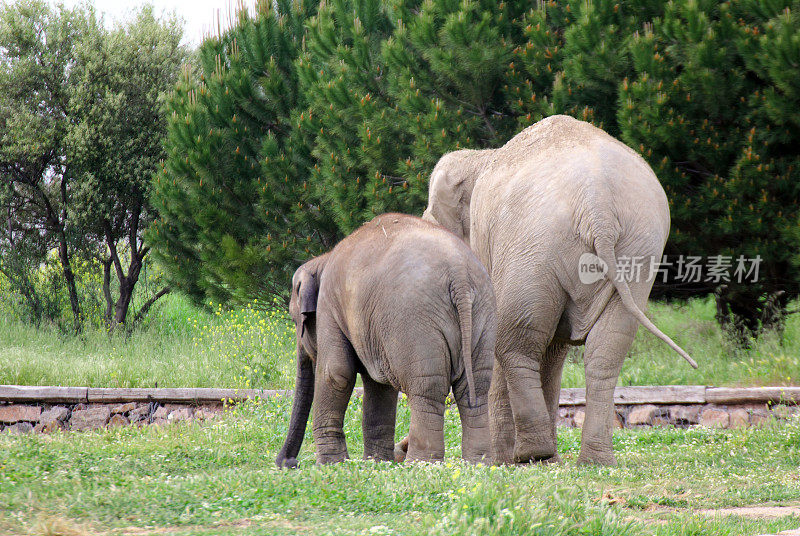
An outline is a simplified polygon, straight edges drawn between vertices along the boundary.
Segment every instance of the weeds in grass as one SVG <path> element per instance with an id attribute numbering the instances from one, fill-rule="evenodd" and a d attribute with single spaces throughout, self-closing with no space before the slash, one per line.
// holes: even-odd
<path id="1" fill-rule="evenodd" d="M 294 329 L 287 313 L 275 308 L 264 310 L 255 302 L 237 310 L 224 310 L 220 304 L 214 310 L 212 319 L 205 317 L 191 317 L 186 320 L 194 327 L 192 341 L 196 354 L 206 360 L 218 359 L 227 363 L 229 369 L 234 371 L 233 382 L 237 387 L 246 388 L 273 386 L 290 376 L 293 368 L 294 345 L 293 347 Z"/>

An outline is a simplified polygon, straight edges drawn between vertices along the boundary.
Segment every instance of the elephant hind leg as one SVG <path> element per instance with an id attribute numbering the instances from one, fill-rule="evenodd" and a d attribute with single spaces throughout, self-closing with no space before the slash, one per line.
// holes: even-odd
<path id="1" fill-rule="evenodd" d="M 497 360 L 505 375 L 514 425 L 515 437 L 513 455 L 513 463 L 525 463 L 549 459 L 556 454 L 550 416 L 542 388 L 542 360 L 555 326 L 552 330 L 516 329 L 498 337 Z"/>
<path id="2" fill-rule="evenodd" d="M 487 389 L 489 382 L 489 370 L 478 371 L 482 378 L 476 380 L 476 384 L 484 387 L 477 390 L 477 403 L 472 407 L 469 403 L 469 394 L 465 379 L 459 380 L 453 387 L 454 397 L 457 403 L 462 430 L 462 456 L 465 460 L 475 463 L 489 463 L 490 443 L 488 412 L 488 396 Z"/>
<path id="3" fill-rule="evenodd" d="M 622 304 L 618 296 L 614 296 L 587 335 L 584 357 L 586 384 L 586 414 L 582 432 L 581 447 L 578 463 L 590 463 L 604 465 L 616 465 L 612 445 L 614 405 L 613 396 L 623 361 L 629 350 L 639 324 Z"/>
<path id="4" fill-rule="evenodd" d="M 364 458 L 380 461 L 392 461 L 394 457 L 394 440 L 398 392 L 390 385 L 378 383 L 369 377 L 366 373 L 362 373 L 362 379 L 364 387 L 362 427 L 364 443 Z"/>
<path id="5" fill-rule="evenodd" d="M 507 281 L 509 289 L 524 289 L 504 292 L 502 284 L 496 284 L 496 293 L 498 297 L 498 327 L 496 351 L 496 359 L 505 377 L 515 432 L 513 462 L 524 463 L 549 459 L 556 453 L 551 420 L 543 390 L 543 362 L 546 351 L 552 340 L 563 311 L 567 297 L 554 274 L 538 274 L 533 285 L 528 279 L 533 277 L 529 271 L 521 270 L 525 279 Z M 493 405 L 495 409 L 493 420 L 496 426 L 507 412 L 498 401 L 505 397 L 500 383 L 493 391 Z M 505 447 L 500 441 L 498 446 Z"/>
<path id="6" fill-rule="evenodd" d="M 506 378 L 502 368 L 496 360 L 489 394 L 489 420 L 492 458 L 494 464 L 512 464 L 514 460 L 513 455 L 515 439 L 515 429 L 514 422 Z"/>
<path id="7" fill-rule="evenodd" d="M 541 373 L 542 381 L 542 388 L 548 413 L 550 418 L 553 442 L 557 450 L 557 432 L 556 427 L 559 415 L 559 402 L 561 386 L 561 380 L 563 368 L 569 346 L 565 343 L 555 342 L 551 342 L 544 354 Z M 559 462 L 557 451 L 553 458 L 547 461 Z"/>
<path id="8" fill-rule="evenodd" d="M 410 431 L 408 437 L 407 461 L 424 461 L 428 462 L 443 461 L 445 452 L 444 437 L 444 420 L 445 400 L 450 388 L 442 382 L 437 382 L 442 385 L 431 385 L 430 389 L 414 393 L 408 393 L 408 401 L 411 413 Z"/>

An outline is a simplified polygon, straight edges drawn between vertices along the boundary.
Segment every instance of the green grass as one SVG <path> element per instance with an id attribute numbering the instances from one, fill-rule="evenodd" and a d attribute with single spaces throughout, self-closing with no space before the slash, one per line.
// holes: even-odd
<path id="1" fill-rule="evenodd" d="M 168 296 L 144 326 L 129 336 L 90 331 L 78 337 L 63 336 L 55 329 L 37 329 L 0 317 L 0 384 L 97 386 L 102 387 L 249 387 L 276 388 L 292 387 L 294 379 L 294 327 L 285 312 L 265 311 L 253 307 L 230 311 L 216 310 L 212 312 L 197 309 L 178 296 Z M 693 355 L 701 367 L 695 371 L 667 346 L 644 329 L 640 329 L 620 377 L 620 385 L 687 384 L 718 385 L 791 385 L 800 382 L 800 315 L 789 316 L 782 346 L 774 335 L 766 334 L 747 350 L 740 350 L 726 338 L 714 319 L 714 305 L 711 299 L 695 299 L 683 304 L 652 303 L 648 314 L 660 328 Z M 564 370 L 563 387 L 583 387 L 582 348 L 575 348 Z"/>
<path id="2" fill-rule="evenodd" d="M 402 465 L 356 461 L 318 468 L 313 462 L 313 444 L 307 437 L 297 471 L 277 471 L 273 461 L 286 429 L 291 400 L 280 398 L 240 407 L 212 421 L 81 433 L 0 437 L 0 534 L 200 534 L 209 535 L 304 534 L 489 535 L 499 534 L 582 535 L 755 535 L 800 527 L 800 518 L 756 521 L 733 517 L 715 519 L 691 513 L 696 509 L 753 505 L 800 504 L 800 420 L 761 429 L 716 430 L 663 428 L 615 431 L 614 446 L 619 465 L 613 468 L 576 467 L 580 431 L 560 428 L 559 442 L 563 463 L 554 466 L 500 467 L 471 466 L 459 460 L 459 426 L 455 410 L 447 412 L 447 458 L 444 464 Z M 354 399 L 347 414 L 346 431 L 352 458 L 361 458 L 360 400 Z M 400 404 L 397 437 L 407 433 L 409 415 L 406 405 Z"/>
<path id="3" fill-rule="evenodd" d="M 93 386 L 100 387 L 290 387 L 294 380 L 294 327 L 284 312 L 266 311 L 252 307 L 229 311 L 217 307 L 212 312 L 194 307 L 185 299 L 178 296 L 167 296 L 142 327 L 129 334 L 123 332 L 110 334 L 102 330 L 89 330 L 78 336 L 63 335 L 55 328 L 36 328 L 0 317 L 0 384 Z"/>

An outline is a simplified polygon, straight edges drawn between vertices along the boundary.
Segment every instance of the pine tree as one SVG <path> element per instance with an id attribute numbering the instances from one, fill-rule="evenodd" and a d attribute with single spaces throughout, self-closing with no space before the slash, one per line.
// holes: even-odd
<path id="1" fill-rule="evenodd" d="M 719 292 L 720 319 L 743 318 L 751 331 L 776 301 L 780 308 L 797 293 L 793 246 L 798 241 L 796 201 L 798 119 L 797 56 L 797 0 L 749 0 L 719 3 L 708 0 L 540 1 L 533 7 L 520 3 L 483 0 L 325 0 L 315 9 L 285 1 L 259 3 L 255 18 L 243 13 L 230 31 L 203 44 L 197 74 L 186 72 L 168 106 L 171 113 L 169 155 L 156 181 L 162 219 L 154 228 L 162 253 L 176 280 L 198 297 L 222 300 L 260 295 L 284 295 L 288 274 L 306 257 L 332 247 L 336 241 L 376 214 L 394 210 L 418 215 L 426 202 L 428 177 L 438 158 L 452 149 L 498 147 L 523 128 L 556 112 L 592 122 L 619 138 L 647 158 L 670 198 L 673 226 L 667 254 L 763 256 L 763 282 L 747 287 L 730 282 L 724 287 L 704 280 L 687 288 L 691 293 Z"/>
<path id="2" fill-rule="evenodd" d="M 702 281 L 694 285 L 693 292 L 717 292 L 719 320 L 733 327 L 741 338 L 755 333 L 775 304 L 775 292 L 781 291 L 778 309 L 782 311 L 787 299 L 796 295 L 797 274 L 790 269 L 791 229 L 796 227 L 798 192 L 789 159 L 781 157 L 797 138 L 797 130 L 767 112 L 766 97 L 783 93 L 782 104 L 785 110 L 797 105 L 770 75 L 761 60 L 772 56 L 766 50 L 792 40 L 778 37 L 785 29 L 772 19 L 784 6 L 775 9 L 772 2 L 752 2 L 745 4 L 686 1 L 670 2 L 661 21 L 634 39 L 631 46 L 635 75 L 622 81 L 617 114 L 623 140 L 643 154 L 664 186 L 670 203 L 673 224 L 668 254 L 762 258 L 759 281 Z M 774 72 L 791 69 L 790 54 L 786 59 Z"/>
<path id="3" fill-rule="evenodd" d="M 729 204 L 727 218 L 722 219 L 722 230 L 736 246 L 734 252 L 752 258 L 758 255 L 765 260 L 758 282 L 745 285 L 731 285 L 721 297 L 720 312 L 724 320 L 744 328 L 751 333 L 760 328 L 782 328 L 787 304 L 800 293 L 800 268 L 796 251 L 800 199 L 800 114 L 800 78 L 796 75 L 800 62 L 800 1 L 786 1 L 780 2 L 751 0 L 738 7 L 739 12 L 734 14 L 738 22 L 737 48 L 750 77 L 758 80 L 757 87 L 747 94 L 743 144 L 723 190 L 727 197 L 737 202 Z"/>
<path id="4" fill-rule="evenodd" d="M 255 16 L 240 8 L 235 25 L 217 37 L 207 38 L 201 46 L 196 74 L 187 68 L 166 107 L 170 116 L 166 161 L 154 180 L 154 198 L 161 215 L 148 234 L 176 284 L 199 302 L 208 299 L 221 301 L 288 296 L 290 275 L 298 263 L 328 246 L 334 233 L 319 206 L 313 204 L 308 194 L 309 145 L 298 128 L 303 99 L 294 62 L 300 53 L 306 20 L 314 13 L 311 3 L 284 1 L 258 1 Z"/>
<path id="5" fill-rule="evenodd" d="M 513 49 L 522 39 L 521 22 L 525 7 L 516 2 L 429 0 L 418 6 L 412 2 L 396 2 L 397 13 L 401 20 L 395 33 L 386 43 L 383 51 L 391 79 L 390 91 L 400 111 L 403 131 L 409 133 L 413 142 L 408 159 L 400 163 L 397 173 L 407 178 L 414 190 L 422 193 L 417 206 L 424 207 L 427 195 L 427 177 L 438 159 L 445 153 L 460 148 L 483 148 L 500 146 L 517 132 L 515 115 L 505 96 Z"/>
<path id="6" fill-rule="evenodd" d="M 385 67 L 380 54 L 382 43 L 393 30 L 393 16 L 386 4 L 379 0 L 331 0 L 320 3 L 319 14 L 310 21 L 306 52 L 297 62 L 302 82 L 302 90 L 308 99 L 308 108 L 303 112 L 304 130 L 313 142 L 314 163 L 309 176 L 310 187 L 321 205 L 330 211 L 340 237 L 347 235 L 364 222 L 381 213 L 389 211 L 411 211 L 403 196 L 408 187 L 406 181 L 392 173 L 407 144 L 407 136 L 398 128 L 396 112 L 387 94 Z"/>
<path id="7" fill-rule="evenodd" d="M 508 82 L 505 93 L 513 114 L 517 116 L 517 131 L 551 115 L 565 111 L 553 101 L 553 87 L 563 79 L 564 41 L 564 32 L 573 19 L 573 13 L 569 4 L 552 0 L 545 2 L 538 2 L 537 6 L 524 15 L 521 21 L 523 37 L 520 43 L 513 50 L 512 60 L 509 65 Z M 582 119 L 589 119 L 581 113 Z"/>
<path id="8" fill-rule="evenodd" d="M 614 136 L 619 136 L 616 113 L 620 81 L 632 74 L 631 42 L 639 31 L 646 31 L 663 12 L 664 3 L 657 0 L 639 0 L 627 2 L 619 2 L 615 0 L 601 0 L 590 2 L 572 1 L 568 6 L 574 14 L 574 19 L 564 33 L 563 66 L 564 76 L 554 82 L 554 100 L 557 106 L 577 118 L 589 121 Z"/>

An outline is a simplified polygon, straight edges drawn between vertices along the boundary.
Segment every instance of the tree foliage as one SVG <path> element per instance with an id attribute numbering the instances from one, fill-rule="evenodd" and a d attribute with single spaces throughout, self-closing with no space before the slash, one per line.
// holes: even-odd
<path id="1" fill-rule="evenodd" d="M 312 3 L 288 1 L 275 2 L 259 1 L 254 15 L 240 9 L 235 25 L 223 34 L 205 40 L 199 50 L 195 73 L 186 67 L 167 103 L 168 131 L 165 162 L 154 178 L 154 201 L 160 213 L 148 236 L 173 280 L 196 301 L 210 299 L 220 302 L 235 299 L 271 298 L 282 295 L 287 277 L 301 258 L 320 252 L 323 245 L 331 245 L 335 231 L 329 226 L 325 209 L 309 200 L 310 145 L 300 124 L 309 119 L 301 110 L 305 103 L 294 62 L 300 54 L 305 22 L 316 10 Z"/>
<path id="2" fill-rule="evenodd" d="M 57 250 L 71 307 L 73 330 L 79 330 L 84 319 L 73 264 L 100 258 L 105 272 L 103 295 L 106 302 L 105 319 L 109 326 L 125 322 L 131 299 L 149 249 L 142 242 L 142 233 L 152 217 L 148 191 L 154 166 L 161 157 L 165 122 L 160 112 L 160 96 L 175 83 L 177 70 L 186 55 L 179 43 L 183 31 L 175 21 L 158 21 L 147 7 L 126 25 L 106 31 L 89 8 L 52 7 L 38 0 L 27 0 L 0 8 L 0 165 L 2 220 L 2 266 L 26 299 L 35 318 L 41 310 L 31 284 L 51 249 Z M 117 276 L 116 286 L 111 284 L 110 272 L 112 265 Z"/>
<path id="3" fill-rule="evenodd" d="M 373 215 L 390 210 L 419 213 L 425 203 L 428 173 L 442 154 L 453 149 L 497 147 L 527 126 L 551 114 L 566 113 L 600 126 L 642 154 L 656 171 L 670 199 L 673 224 L 668 254 L 762 257 L 758 283 L 700 281 L 687 289 L 695 293 L 717 292 L 721 320 L 742 324 L 745 334 L 770 323 L 770 311 L 797 296 L 798 174 L 798 2 L 789 0 L 747 0 L 724 2 L 697 0 L 615 2 L 611 0 L 522 3 L 473 0 L 325 0 L 316 9 L 302 4 L 259 2 L 255 14 L 242 13 L 230 29 L 204 43 L 197 77 L 187 72 L 171 99 L 172 123 L 166 167 L 156 180 L 157 201 L 162 209 L 160 248 L 177 281 L 199 298 L 242 298 L 265 294 L 285 296 L 289 273 L 304 259 L 327 248 Z M 270 51 L 270 65 L 248 52 L 260 46 Z M 245 111 L 248 105 L 270 113 Z"/>
<path id="4" fill-rule="evenodd" d="M 704 281 L 705 290 L 717 290 L 720 321 L 731 323 L 741 337 L 754 332 L 762 325 L 780 324 L 779 317 L 789 299 L 798 296 L 800 274 L 793 263 L 800 196 L 798 141 L 800 137 L 796 114 L 787 113 L 787 107 L 800 105 L 797 79 L 783 75 L 798 69 L 798 23 L 799 3 L 784 2 L 688 2 L 671 2 L 651 30 L 637 35 L 631 45 L 634 74 L 622 80 L 618 114 L 623 140 L 645 156 L 662 182 L 670 200 L 673 223 L 669 252 L 751 258 L 762 257 L 758 282 L 723 282 L 719 287 Z"/>

